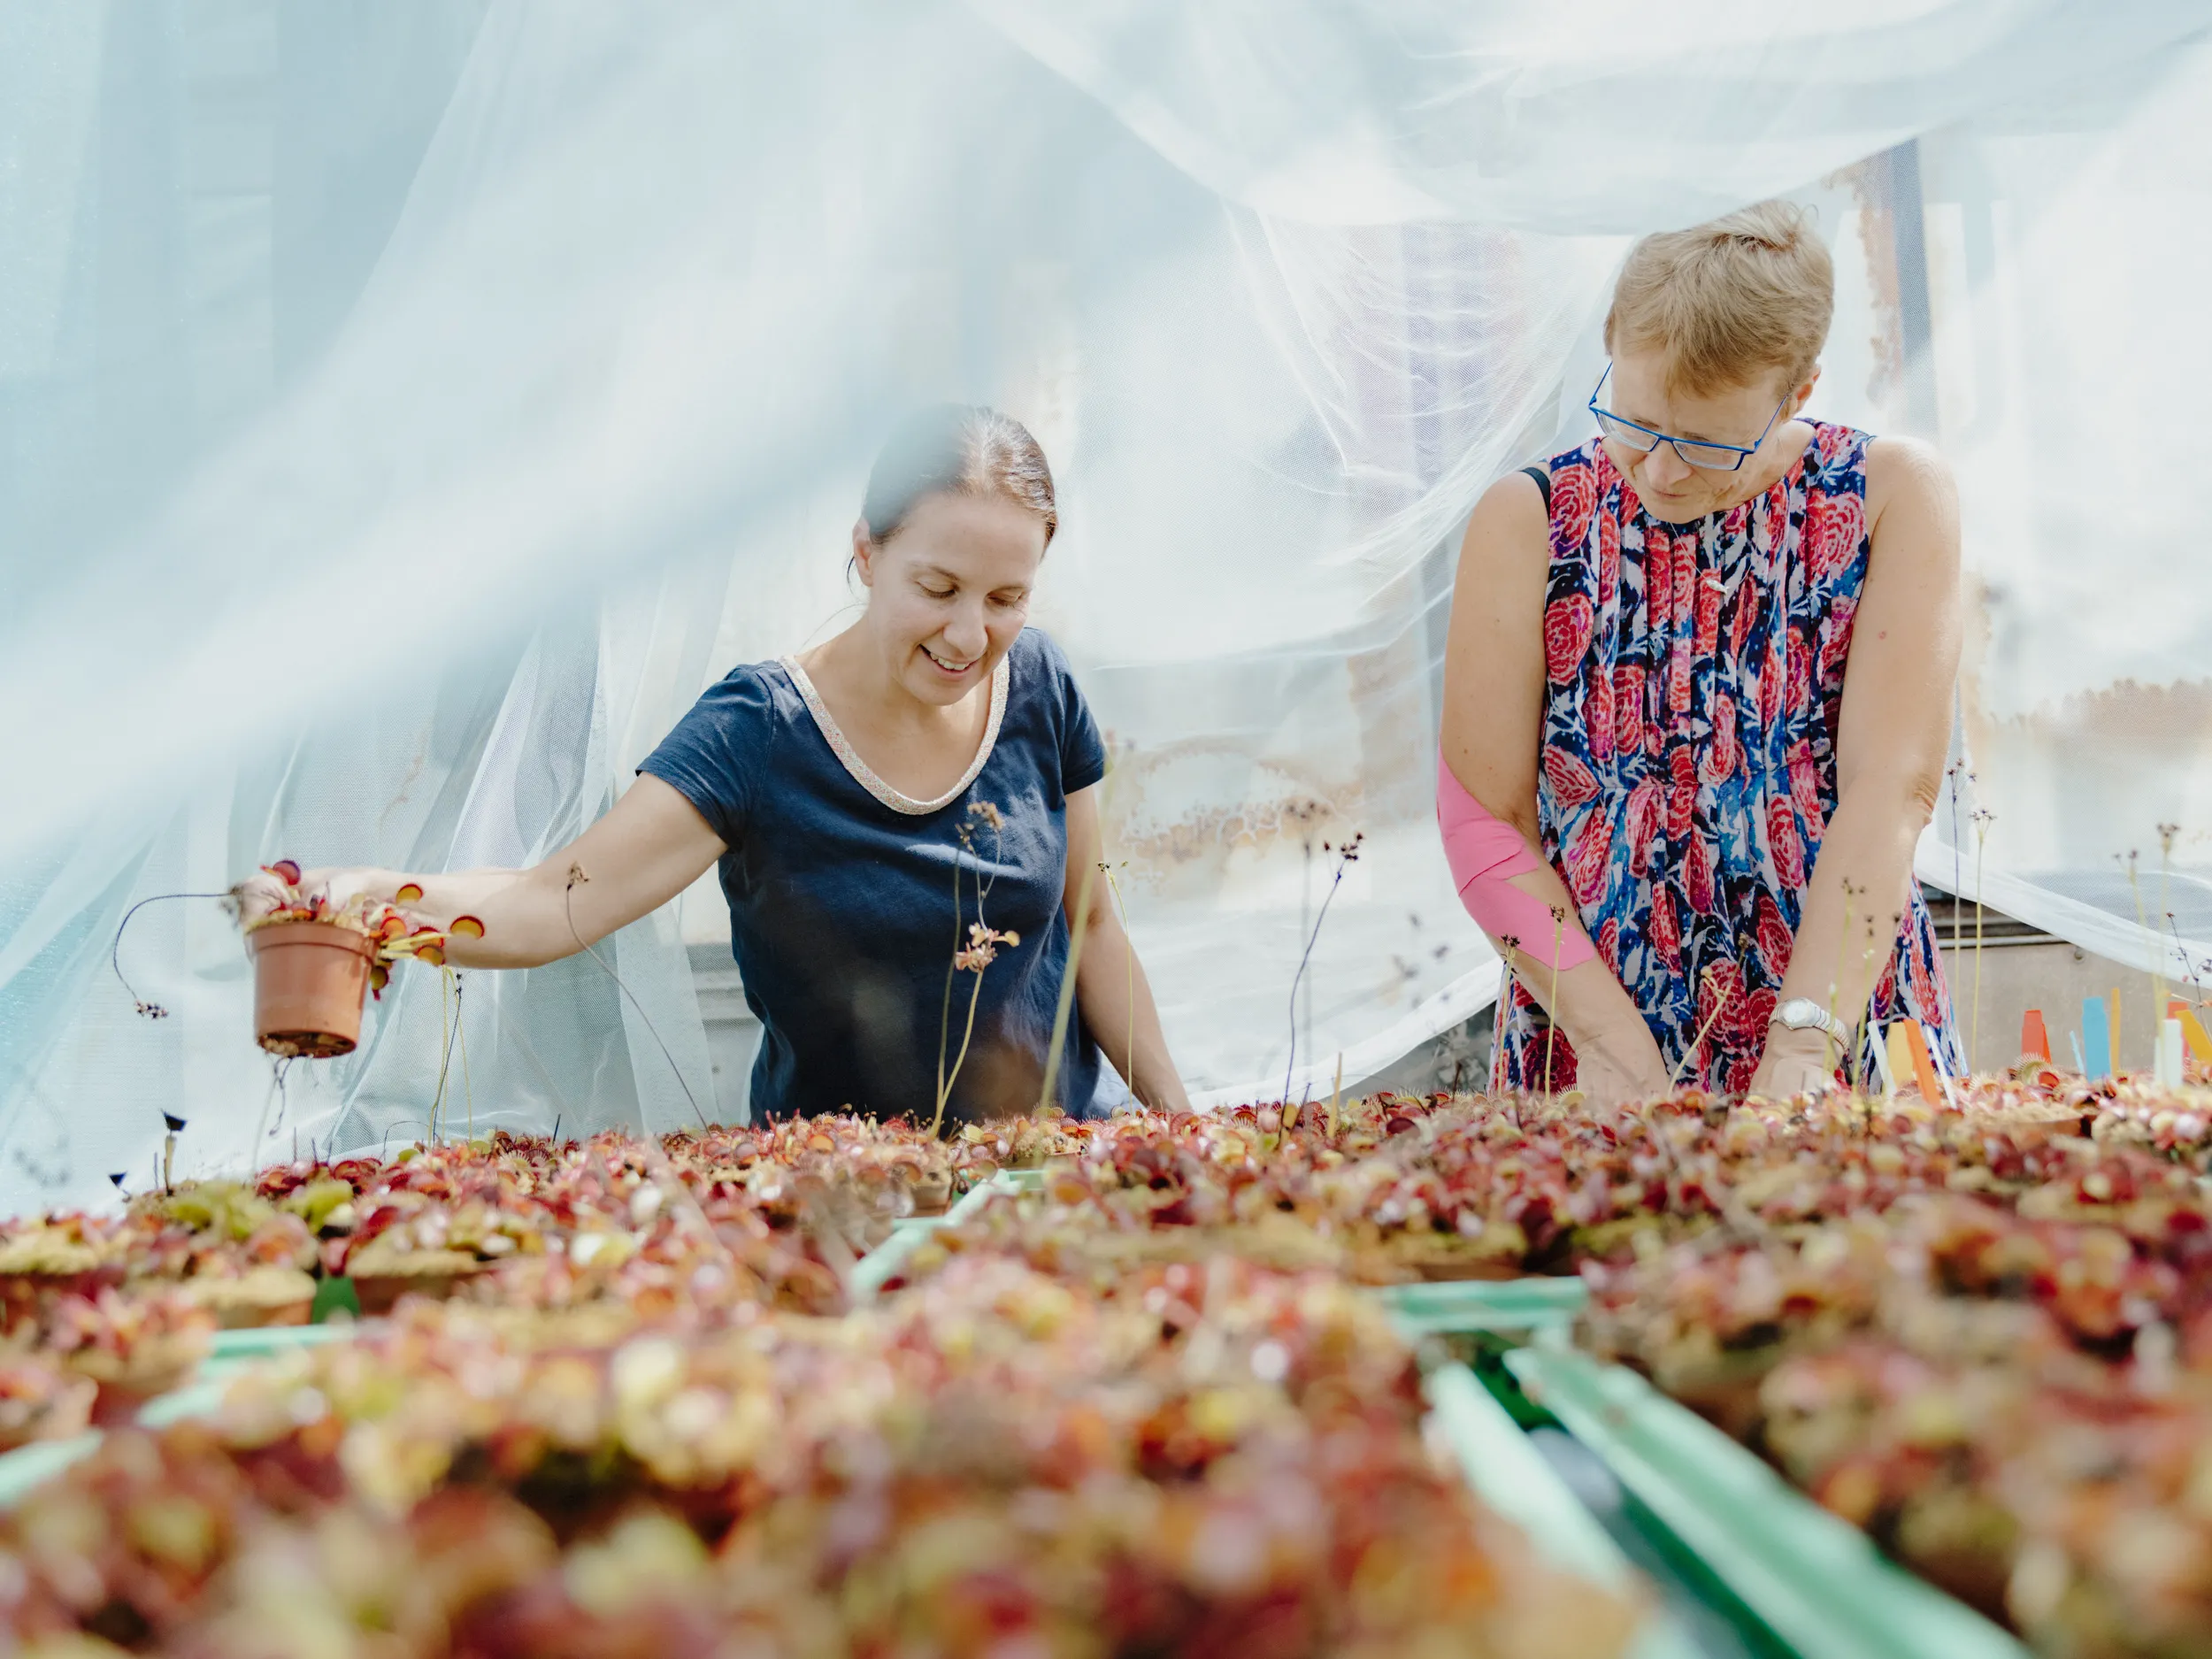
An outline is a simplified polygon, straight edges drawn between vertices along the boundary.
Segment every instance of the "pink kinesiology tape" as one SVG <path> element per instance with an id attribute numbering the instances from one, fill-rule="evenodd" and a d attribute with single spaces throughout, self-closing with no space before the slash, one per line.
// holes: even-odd
<path id="1" fill-rule="evenodd" d="M 1514 885 L 1512 878 L 1542 868 L 1517 830 L 1492 815 L 1463 787 L 1440 755 L 1436 807 L 1446 854 L 1462 902 L 1468 912 L 1494 940 L 1516 939 L 1522 952 L 1540 964 L 1564 972 L 1594 958 L 1595 952 L 1572 913 L 1562 926 L 1543 901 Z M 1559 946 L 1556 964 L 1552 962 L 1554 938 Z"/>

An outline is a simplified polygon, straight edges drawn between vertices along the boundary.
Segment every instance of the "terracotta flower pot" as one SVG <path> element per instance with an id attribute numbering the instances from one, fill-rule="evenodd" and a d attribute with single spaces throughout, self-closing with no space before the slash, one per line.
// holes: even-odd
<path id="1" fill-rule="evenodd" d="M 276 922 L 245 935 L 256 965 L 256 1030 L 260 1047 L 280 1056 L 330 1057 L 347 1054 L 356 1048 L 376 945 L 367 935 L 330 922 Z"/>

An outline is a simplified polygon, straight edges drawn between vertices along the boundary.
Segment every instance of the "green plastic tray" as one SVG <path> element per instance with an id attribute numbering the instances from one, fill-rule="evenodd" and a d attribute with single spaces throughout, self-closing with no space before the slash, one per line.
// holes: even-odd
<path id="1" fill-rule="evenodd" d="M 870 1303 L 921 1241 L 937 1228 L 964 1221 L 995 1196 L 1035 1190 L 1042 1179 L 1034 1171 L 1002 1171 L 967 1193 L 941 1216 L 913 1217 L 895 1224 L 890 1236 L 855 1264 L 849 1284 L 849 1293 L 855 1306 Z"/>
<path id="2" fill-rule="evenodd" d="M 1796 1493 L 1752 1453 L 1623 1367 L 1603 1365 L 1563 1346 L 1542 1344 L 1509 1352 L 1505 1362 L 1529 1395 L 1603 1461 L 1621 1484 L 1773 1632 L 1804 1659 L 2026 1659 L 2026 1649 L 2001 1628 L 1885 1557 L 1862 1532 Z"/>
<path id="3" fill-rule="evenodd" d="M 295 1348 L 349 1340 L 363 1333 L 365 1326 L 355 1322 L 219 1331 L 213 1336 L 210 1358 L 219 1361 L 253 1358 Z"/>
<path id="4" fill-rule="evenodd" d="M 147 1402 L 137 1414 L 140 1424 L 157 1428 L 211 1410 L 220 1401 L 222 1382 L 237 1371 L 272 1354 L 349 1339 L 365 1330 L 363 1325 L 343 1323 L 225 1331 L 215 1333 L 211 1348 L 189 1383 Z M 35 1443 L 0 1455 L 0 1509 L 14 1506 L 27 1492 L 89 1454 L 101 1442 L 102 1432 L 96 1430 L 63 1440 Z"/>
<path id="5" fill-rule="evenodd" d="M 1377 1293 L 1401 1326 L 1412 1335 L 1480 1332 L 1520 1332 L 1571 1325 L 1587 1300 L 1586 1287 L 1580 1279 L 1533 1277 L 1503 1280 L 1446 1281 L 1382 1287 Z"/>
<path id="6" fill-rule="evenodd" d="M 1633 1590 L 1639 1578 L 1619 1548 L 1509 1415 L 1465 1365 L 1453 1362 L 1431 1371 L 1425 1384 L 1434 1419 L 1470 1487 L 1493 1509 L 1520 1525 L 1542 1560 L 1605 1587 Z M 1655 1605 L 1647 1614 L 1631 1652 L 1631 1659 L 1694 1659 L 1699 1650 L 1669 1613 Z"/>
<path id="7" fill-rule="evenodd" d="M 97 1429 L 65 1440 L 35 1442 L 0 1455 L 0 1509 L 12 1508 L 33 1489 L 90 1454 L 101 1443 L 102 1434 Z"/>

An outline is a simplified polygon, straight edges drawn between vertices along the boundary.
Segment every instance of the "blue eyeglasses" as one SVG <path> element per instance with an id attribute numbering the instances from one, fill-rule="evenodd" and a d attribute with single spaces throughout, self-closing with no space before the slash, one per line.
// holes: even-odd
<path id="1" fill-rule="evenodd" d="M 1760 449 L 1789 399 L 1786 391 L 1756 442 L 1748 447 L 1674 437 L 1641 426 L 1601 407 L 1597 400 L 1610 375 L 1610 363 L 1587 403 L 1603 434 L 1640 454 L 1649 454 L 1662 443 L 1668 443 L 1685 464 L 1700 470 L 1733 472 Z"/>

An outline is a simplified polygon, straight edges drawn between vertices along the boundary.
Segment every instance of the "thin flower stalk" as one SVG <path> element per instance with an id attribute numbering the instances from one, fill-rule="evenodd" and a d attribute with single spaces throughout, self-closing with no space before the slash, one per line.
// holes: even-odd
<path id="1" fill-rule="evenodd" d="M 442 966 L 440 982 L 441 1005 L 441 1064 L 428 1119 L 429 1129 L 428 1139 L 434 1147 L 438 1142 L 441 1114 L 453 1050 L 453 1033 L 449 1004 L 449 984 L 452 970 Z"/>
<path id="2" fill-rule="evenodd" d="M 1973 814 L 1977 841 L 1974 971 L 1969 1044 L 1968 1070 L 1970 1074 L 1978 1064 L 1978 1026 L 1982 982 L 1985 904 L 1983 894 L 1983 877 L 1987 829 L 1992 815 L 1978 807 Z"/>
<path id="3" fill-rule="evenodd" d="M 947 1102 L 969 1051 L 978 1009 L 984 972 L 995 958 L 997 946 L 1018 948 L 1020 941 L 1018 933 L 994 930 L 979 922 L 970 926 L 968 946 L 955 955 L 954 970 L 974 974 L 974 980 L 959 1051 L 940 1086 L 930 1132 L 933 1137 L 940 1133 Z"/>
<path id="4" fill-rule="evenodd" d="M 1693 1041 L 1671 1072 L 1669 1080 L 1671 1089 L 1678 1086 L 1684 1071 L 1697 1054 L 1701 1045 L 1732 1000 L 1732 995 L 1727 987 L 1723 985 L 1716 1000 L 1713 1009 L 1694 1035 Z M 1703 983 L 1711 984 L 1711 970 L 1708 969 Z"/>
<path id="5" fill-rule="evenodd" d="M 1555 1078 L 1557 994 L 1559 967 L 1566 916 L 1564 907 L 1553 906 L 1549 908 L 1555 926 L 1550 968 L 1550 981 L 1546 1033 L 1545 1082 L 1548 1099 L 1552 1092 Z"/>
<path id="6" fill-rule="evenodd" d="M 679 1064 L 639 1000 L 619 974 L 582 937 L 573 919 L 572 894 L 577 886 L 588 884 L 589 877 L 580 864 L 572 862 L 564 892 L 564 911 L 567 927 L 581 950 L 610 977 L 637 1013 L 670 1067 L 703 1131 L 710 1126 Z"/>
<path id="7" fill-rule="evenodd" d="M 453 975 L 454 984 L 456 1027 L 462 1064 L 468 1138 L 474 1141 L 472 1092 L 462 1002 L 463 982 L 459 973 L 456 971 Z"/>
<path id="8" fill-rule="evenodd" d="M 949 965 L 941 1009 L 936 1093 L 931 1134 L 940 1133 L 946 1109 L 970 1046 L 980 993 L 982 972 L 995 957 L 996 945 L 1018 946 L 1018 936 L 990 930 L 984 918 L 984 904 L 995 880 L 996 864 L 1002 850 L 1003 815 L 993 803 L 972 801 L 956 830 L 956 846 L 953 856 L 955 929 L 953 952 Z M 967 858 L 975 856 L 974 833 L 979 823 L 994 832 L 995 844 L 988 876 L 980 866 L 976 873 L 976 920 L 967 924 L 961 897 L 961 870 Z M 972 971 L 976 976 L 958 1056 L 949 1061 L 953 988 L 957 973 Z"/>
<path id="9" fill-rule="evenodd" d="M 2146 907 L 2138 878 L 2138 852 L 2131 848 L 2124 862 L 2124 869 L 2138 917 L 2139 927 L 2147 934 L 2151 933 Z M 2151 990 L 2151 1029 L 2154 1054 L 2163 1017 L 2164 993 L 2162 971 L 2154 967 L 2148 975 Z M 2113 1046 L 2116 1075 L 2119 1069 L 2118 1048 L 2116 1019 L 2116 1034 Z"/>
<path id="10" fill-rule="evenodd" d="M 1287 1102 L 1291 1079 L 1295 1071 L 1298 1041 L 1298 995 L 1331 906 L 1350 864 L 1357 860 L 1364 832 L 1356 832 L 1349 841 L 1335 847 L 1324 841 L 1323 852 L 1336 854 L 1337 862 L 1328 888 L 1309 934 L 1290 990 L 1291 1053 L 1281 1098 Z"/>
<path id="11" fill-rule="evenodd" d="M 1050 1037 L 1039 1100 L 1038 1111 L 1040 1118 L 1053 1102 L 1062 1056 L 1073 1010 L 1079 964 L 1087 933 L 1096 866 L 1086 865 L 1079 890 L 1068 953 Z"/>
<path id="12" fill-rule="evenodd" d="M 2161 914 L 2171 918 L 2170 885 L 2171 852 L 2179 832 L 2178 824 L 2161 823 L 2156 826 L 2161 846 L 2161 864 L 2158 907 Z M 2162 975 L 2160 993 L 2154 1005 L 2154 1019 L 2163 1022 L 2166 995 Z M 2188 960 L 2185 951 L 2182 959 L 2184 975 L 2188 973 Z"/>
<path id="13" fill-rule="evenodd" d="M 1119 889 L 1115 866 L 1101 862 L 1100 869 L 1107 879 L 1110 895 L 1124 933 L 1127 981 L 1125 991 L 1127 1008 L 1127 1030 L 1125 1053 L 1127 1064 L 1123 1071 L 1124 1081 L 1133 1090 L 1135 1004 L 1134 1000 L 1135 958 L 1133 946 L 1128 944 L 1129 925 L 1125 905 Z"/>
<path id="14" fill-rule="evenodd" d="M 1859 890 L 1846 878 L 1841 884 L 1845 898 L 1845 905 L 1836 970 L 1829 988 L 1827 1013 L 1832 1023 L 1837 1021 L 1837 1000 L 1840 992 L 1840 982 L 1855 901 Z M 1855 1088 L 1855 1041 L 1847 1045 L 1845 1057 L 1847 1079 Z"/>

